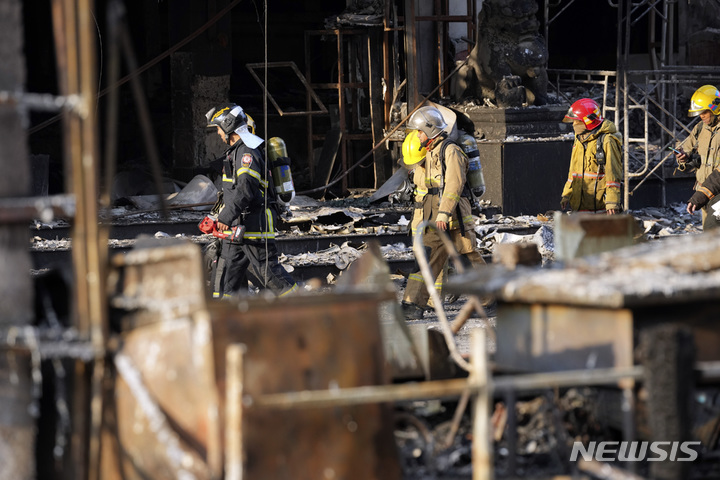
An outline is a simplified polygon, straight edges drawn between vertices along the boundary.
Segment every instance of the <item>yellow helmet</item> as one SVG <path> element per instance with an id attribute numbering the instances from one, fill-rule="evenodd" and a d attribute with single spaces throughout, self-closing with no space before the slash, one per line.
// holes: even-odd
<path id="1" fill-rule="evenodd" d="M 250 115 L 246 113 L 248 130 L 251 132 L 249 133 L 255 134 L 256 128 L 256 124 L 254 120 Z"/>
<path id="2" fill-rule="evenodd" d="M 403 142 L 402 147 L 403 162 L 407 166 L 412 166 L 421 163 L 425 158 L 427 152 L 426 148 L 421 145 L 417 130 L 411 130 L 406 136 Z"/>
<path id="3" fill-rule="evenodd" d="M 710 111 L 715 115 L 720 114 L 720 93 L 717 88 L 711 85 L 704 85 L 695 91 L 691 99 L 691 104 L 688 113 L 689 117 L 694 117 L 706 110 Z"/>

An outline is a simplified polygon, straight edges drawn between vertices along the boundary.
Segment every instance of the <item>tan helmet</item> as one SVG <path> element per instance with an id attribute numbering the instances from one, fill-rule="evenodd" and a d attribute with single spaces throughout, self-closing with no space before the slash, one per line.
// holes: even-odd
<path id="1" fill-rule="evenodd" d="M 433 139 L 440 135 L 447 126 L 447 125 L 441 113 L 436 107 L 430 106 L 425 106 L 420 108 L 412 115 L 408 121 L 408 128 L 421 131 L 425 133 L 429 139 Z"/>
<path id="2" fill-rule="evenodd" d="M 426 158 L 427 149 L 423 147 L 419 138 L 417 130 L 411 130 L 406 136 L 403 142 L 402 147 L 403 163 L 407 166 L 412 166 L 420 163 Z"/>
<path id="3" fill-rule="evenodd" d="M 693 117 L 697 116 L 707 109 L 715 115 L 720 114 L 720 93 L 717 88 L 711 85 L 704 85 L 696 90 L 691 99 L 690 109 L 688 111 L 688 116 Z"/>

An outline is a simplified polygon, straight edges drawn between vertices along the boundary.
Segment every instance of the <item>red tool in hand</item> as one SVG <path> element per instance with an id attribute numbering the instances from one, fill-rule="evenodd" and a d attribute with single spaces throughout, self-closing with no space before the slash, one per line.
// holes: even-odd
<path id="1" fill-rule="evenodd" d="M 245 229 L 242 225 L 233 227 L 229 230 L 220 231 L 217 227 L 217 219 L 207 214 L 198 225 L 200 231 L 206 234 L 211 234 L 217 238 L 226 239 L 237 242 L 242 241 L 242 237 Z"/>

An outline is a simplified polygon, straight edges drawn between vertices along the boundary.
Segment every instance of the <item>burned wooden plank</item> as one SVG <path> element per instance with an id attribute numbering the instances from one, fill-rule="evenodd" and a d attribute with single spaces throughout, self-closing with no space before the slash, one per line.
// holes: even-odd
<path id="1" fill-rule="evenodd" d="M 542 257 L 539 251 L 537 244 L 533 243 L 516 243 L 508 244 L 500 243 L 495 246 L 493 253 L 493 263 L 501 264 L 508 269 L 513 269 L 520 265 L 531 266 L 542 264 Z"/>
<path id="2" fill-rule="evenodd" d="M 115 359 L 120 376 L 114 380 L 115 398 L 114 411 L 117 424 L 118 452 L 104 451 L 103 475 L 114 475 L 121 468 L 126 478 L 177 478 L 181 473 L 200 479 L 218 478 L 223 470 L 221 431 L 217 413 L 219 403 L 215 383 L 210 325 L 205 308 L 206 298 L 200 248 L 190 242 L 178 241 L 163 244 L 148 240 L 129 253 L 113 257 L 110 304 L 114 307 L 123 338 Z"/>
<path id="3" fill-rule="evenodd" d="M 560 212 L 555 213 L 555 235 L 556 257 L 561 260 L 566 260 L 613 250 L 622 247 L 633 245 L 635 238 L 640 232 L 636 219 L 629 215 L 604 215 L 582 214 L 565 215 Z"/>
<path id="4" fill-rule="evenodd" d="M 556 305 L 503 304 L 498 305 L 497 338 L 495 360 L 498 367 L 513 371 L 542 372 L 590 368 L 629 367 L 633 365 L 633 327 L 631 311 Z"/>
<path id="5" fill-rule="evenodd" d="M 512 271 L 493 265 L 461 275 L 456 276 L 448 282 L 446 289 L 448 293 L 463 293 L 481 295 L 491 293 L 500 301 L 509 302 L 559 304 L 608 308 L 632 308 L 716 299 L 720 294 L 720 232 L 711 231 L 700 235 L 690 235 L 667 239 L 662 241 L 635 245 L 566 262 L 563 266 L 543 269 L 524 267 Z"/>
<path id="6" fill-rule="evenodd" d="M 695 355 L 692 331 L 687 327 L 677 324 L 667 324 L 642 330 L 640 337 L 640 353 L 645 372 L 644 386 L 647 391 L 649 429 L 652 441 L 663 443 L 654 447 L 665 452 L 667 456 L 658 461 L 650 462 L 650 476 L 655 479 L 668 480 L 680 480 L 689 477 L 689 462 L 675 460 L 675 453 L 670 448 L 677 448 L 677 443 L 690 440 L 690 427 L 692 415 L 693 398 L 692 394 L 695 383 L 693 374 Z"/>

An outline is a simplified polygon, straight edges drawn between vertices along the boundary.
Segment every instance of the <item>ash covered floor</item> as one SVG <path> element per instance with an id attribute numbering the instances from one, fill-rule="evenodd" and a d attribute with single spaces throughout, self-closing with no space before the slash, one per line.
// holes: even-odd
<path id="1" fill-rule="evenodd" d="M 496 400 L 493 406 L 494 462 L 496 478 L 535 478 L 569 474 L 576 470 L 568 462 L 568 441 L 619 440 L 622 434 L 599 413 L 599 405 L 606 403 L 608 393 L 600 389 L 570 388 L 517 398 L 514 408 L 517 420 L 516 456 L 510 454 L 507 404 L 505 400 Z M 294 208 L 291 212 L 293 220 L 287 222 L 278 243 L 291 239 L 338 238 L 326 248 L 282 254 L 281 263 L 292 273 L 310 265 L 327 267 L 327 273 L 316 282 L 306 281 L 307 287 L 330 291 L 354 261 L 363 254 L 365 240 L 386 235 L 381 251 L 386 262 L 404 261 L 404 272 L 393 271 L 391 277 L 399 302 L 405 286 L 407 270 L 414 258 L 407 230 L 411 213 L 406 207 L 383 204 L 371 207 L 362 193 L 355 197 Z M 395 433 L 404 478 L 416 480 L 471 478 L 472 423 L 469 406 L 463 414 L 456 435 L 448 436 L 458 401 L 432 401 L 398 403 Z M 551 211 L 531 216 L 504 216 L 488 208 L 475 218 L 479 250 L 489 259 L 499 243 L 535 243 L 542 255 L 544 266 L 554 262 L 553 232 L 554 224 Z M 684 204 L 675 204 L 666 208 L 651 207 L 628 212 L 636 219 L 643 238 L 650 242 L 660 242 L 670 238 L 701 233 L 699 215 L 692 216 L 686 213 Z M 161 221 L 158 213 L 134 213 L 130 210 L 115 209 L 111 223 L 144 224 L 148 234 L 162 240 L 166 238 L 186 238 L 198 244 L 205 244 L 210 238 L 197 232 L 194 228 L 205 213 L 194 211 L 171 212 L 169 219 Z M 475 328 L 493 328 L 497 320 L 494 309 L 489 309 L 487 321 L 476 316 L 469 319 L 455 337 L 460 353 L 468 354 L 470 333 Z M 30 248 L 36 252 L 69 250 L 72 242 L 60 232 L 54 239 L 33 235 Z M 437 314 L 431 310 L 420 320 L 408 321 L 409 325 L 439 330 Z M 468 298 L 461 295 L 456 302 L 445 302 L 443 307 L 451 323 Z M 713 478 L 712 456 L 708 465 L 699 465 L 694 479 Z M 132 248 L 136 239 L 110 239 L 110 248 Z M 36 225 L 36 231 L 63 232 L 62 222 L 52 225 Z M 187 224 L 187 231 L 173 234 L 164 232 L 166 225 Z M 495 351 L 494 336 L 488 336 L 488 354 Z M 342 235 L 359 235 L 355 241 L 343 240 Z"/>

